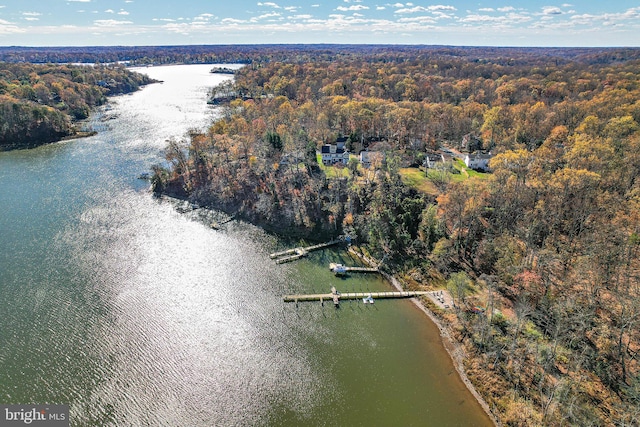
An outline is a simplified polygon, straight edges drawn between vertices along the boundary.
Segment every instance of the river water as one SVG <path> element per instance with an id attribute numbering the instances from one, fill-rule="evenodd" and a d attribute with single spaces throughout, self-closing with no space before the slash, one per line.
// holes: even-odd
<path id="1" fill-rule="evenodd" d="M 330 275 L 328 262 L 351 262 L 341 250 L 325 250 L 292 264 L 275 265 L 268 255 L 286 244 L 252 225 L 232 221 L 220 230 L 212 230 L 198 213 L 181 213 L 171 202 L 154 199 L 138 176 L 160 161 L 167 138 L 179 139 L 191 128 L 205 128 L 217 111 L 206 104 L 206 88 L 230 77 L 207 72 L 212 66 L 151 67 L 141 71 L 164 81 L 131 95 L 117 97 L 95 119 L 102 131 L 94 137 L 69 141 L 29 150 L 0 153 L 0 403 L 70 403 L 72 425 L 141 426 L 405 426 L 492 425 L 460 380 L 443 348 L 436 327 L 408 301 L 377 301 L 375 306 L 344 302 L 341 310 L 317 303 L 285 304 L 280 297 L 288 293 L 327 291 L 332 285 L 343 291 L 390 290 L 389 285 L 376 276 L 356 275 L 343 280 Z"/>

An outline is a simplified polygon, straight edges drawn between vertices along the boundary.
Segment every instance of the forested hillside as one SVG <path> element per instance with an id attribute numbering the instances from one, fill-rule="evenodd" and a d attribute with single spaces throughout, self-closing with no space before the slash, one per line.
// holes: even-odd
<path id="1" fill-rule="evenodd" d="M 452 313 L 440 313 L 467 351 L 466 371 L 499 420 L 506 425 L 637 425 L 640 421 L 640 278 L 640 64 L 639 60 L 607 62 L 558 61 L 543 55 L 516 59 L 433 58 L 400 51 L 389 56 L 377 55 L 307 62 L 254 63 L 240 70 L 234 87 L 238 97 L 206 134 L 193 134 L 188 141 L 172 142 L 168 151 L 169 171 L 156 167 L 155 189 L 178 192 L 194 199 L 282 229 L 293 229 L 311 236 L 348 232 L 411 286 L 431 289 L 448 286 L 458 306 Z M 457 147 L 466 134 L 477 136 L 483 148 L 497 155 L 490 161 L 493 172 L 488 179 L 440 180 L 438 195 L 426 194 L 403 184 L 398 173 L 400 166 L 416 161 L 425 150 L 447 145 Z M 371 170 L 364 169 L 353 159 L 330 177 L 317 165 L 315 149 L 341 135 L 349 136 L 348 146 L 354 152 L 375 144 L 386 153 L 386 159 Z"/>
<path id="2" fill-rule="evenodd" d="M 60 140 L 61 138 L 75 134 L 74 120 L 87 118 L 91 107 L 103 104 L 106 100 L 106 96 L 135 91 L 142 85 L 152 82 L 147 76 L 131 72 L 120 66 L 84 66 L 47 64 L 45 65 L 0 63 L 0 149 L 7 149 L 19 147 L 30 147 Z"/>

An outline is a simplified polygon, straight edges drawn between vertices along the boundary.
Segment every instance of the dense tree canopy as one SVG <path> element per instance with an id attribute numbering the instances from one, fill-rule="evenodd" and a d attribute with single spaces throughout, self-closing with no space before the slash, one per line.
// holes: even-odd
<path id="1" fill-rule="evenodd" d="M 31 146 L 57 141 L 63 137 L 74 134 L 73 120 L 87 118 L 92 107 L 103 104 L 106 100 L 106 96 L 134 91 L 142 85 L 152 82 L 148 77 L 130 72 L 121 66 L 83 66 L 46 64 L 46 65 L 0 63 L 0 141 L 0 149 Z"/>
<path id="2" fill-rule="evenodd" d="M 601 51 L 581 51 L 590 61 L 533 55 L 491 59 L 491 48 L 482 58 L 455 55 L 456 49 L 432 56 L 408 49 L 368 55 L 314 56 L 312 61 L 254 62 L 240 71 L 235 82 L 238 99 L 231 102 L 208 132 L 169 146 L 170 171 L 157 171 L 156 189 L 179 191 L 190 197 L 284 229 L 291 227 L 310 235 L 349 233 L 389 267 L 420 285 L 446 284 L 456 299 L 457 309 L 449 319 L 468 352 L 468 373 L 497 416 L 505 425 L 637 425 L 640 420 L 640 283 L 639 279 L 640 231 L 640 63 L 637 59 L 599 60 Z M 441 180 L 436 195 L 405 186 L 399 175 L 400 167 L 415 162 L 417 152 L 442 146 L 459 147 L 465 135 L 475 135 L 483 148 L 494 151 L 489 179 Z M 352 153 L 374 144 L 387 155 L 370 171 L 351 164 L 326 175 L 314 159 L 317 147 L 345 135 Z"/>

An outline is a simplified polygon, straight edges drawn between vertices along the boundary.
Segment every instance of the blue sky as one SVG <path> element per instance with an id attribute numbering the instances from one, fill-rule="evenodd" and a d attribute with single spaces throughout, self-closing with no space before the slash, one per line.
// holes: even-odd
<path id="1" fill-rule="evenodd" d="M 468 1 L 434 2 L 425 1 L 391 2 L 368 0 L 277 0 L 271 1 L 227 0 L 174 0 L 0 0 L 0 45 L 36 46 L 228 44 L 291 43 L 354 43 L 516 46 L 640 46 L 640 1 L 617 0 L 558 3 L 551 1 Z"/>

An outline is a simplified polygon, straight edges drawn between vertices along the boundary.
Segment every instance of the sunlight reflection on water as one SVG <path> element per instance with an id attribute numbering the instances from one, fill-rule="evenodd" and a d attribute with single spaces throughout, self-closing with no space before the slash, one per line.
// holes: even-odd
<path id="1" fill-rule="evenodd" d="M 273 306 L 281 302 L 271 294 L 264 294 L 263 277 L 258 277 L 251 271 L 268 269 L 266 258 L 251 255 L 254 249 L 233 237 L 206 229 L 203 224 L 180 217 L 169 203 L 149 204 L 146 194 L 127 193 L 107 206 L 97 206 L 83 214 L 81 226 L 68 232 L 70 244 L 87 239 L 103 243 L 74 251 L 80 265 L 89 265 L 97 280 L 96 291 L 104 293 L 105 301 L 117 315 L 94 351 L 107 352 L 115 365 L 109 380 L 98 389 L 96 396 L 120 396 L 124 403 L 132 395 L 140 404 L 115 413 L 129 421 L 152 403 L 159 406 L 153 414 L 155 421 L 170 419 L 187 420 L 194 415 L 186 403 L 190 402 L 205 419 L 214 419 L 224 426 L 241 421 L 257 425 L 261 415 L 269 411 L 270 400 L 280 400 L 287 395 L 295 396 L 297 407 L 311 404 L 299 391 L 314 377 L 303 357 L 304 350 L 297 348 L 288 356 L 286 349 L 273 348 L 276 342 L 295 342 L 279 318 L 273 316 Z M 116 212 L 135 212 L 135 215 L 121 216 Z"/>
<path id="2" fill-rule="evenodd" d="M 72 425 L 226 426 L 231 425 L 418 425 L 427 418 L 434 424 L 481 425 L 486 420 L 475 406 L 462 405 L 454 397 L 470 398 L 463 385 L 451 375 L 452 367 L 439 343 L 438 332 L 404 302 L 379 303 L 372 307 L 347 303 L 342 310 L 315 305 L 283 305 L 283 293 L 325 291 L 333 284 L 346 291 L 389 288 L 379 277 L 335 278 L 326 267 L 330 261 L 344 262 L 336 250 L 317 253 L 295 264 L 275 266 L 267 253 L 285 244 L 257 228 L 237 221 L 215 231 L 195 213 L 179 214 L 172 201 L 154 199 L 138 175 L 160 161 L 166 138 L 180 139 L 190 128 L 206 126 L 215 110 L 205 104 L 207 87 L 227 77 L 208 73 L 212 65 L 157 67 L 143 70 L 167 83 L 149 86 L 136 94 L 118 97 L 95 117 L 110 125 L 95 137 L 0 155 L 0 206 L 7 207 L 0 217 L 0 378 L 0 402 L 71 402 Z"/>

